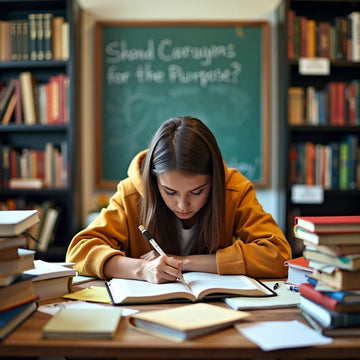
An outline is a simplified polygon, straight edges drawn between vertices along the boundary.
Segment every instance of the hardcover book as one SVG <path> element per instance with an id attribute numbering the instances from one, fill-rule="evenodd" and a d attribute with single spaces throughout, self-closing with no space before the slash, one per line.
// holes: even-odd
<path id="1" fill-rule="evenodd" d="M 333 311 L 338 312 L 348 312 L 346 313 L 360 312 L 360 301 L 356 303 L 350 303 L 346 304 L 339 301 L 333 297 L 326 295 L 329 293 L 322 292 L 315 289 L 315 286 L 309 283 L 304 283 L 299 286 L 299 290 L 300 294 L 308 299 Z"/>
<path id="2" fill-rule="evenodd" d="M 295 224 L 302 228 L 311 232 L 324 232 L 328 233 L 335 232 L 341 233 L 342 232 L 360 232 L 360 215 L 353 216 L 295 216 Z"/>
<path id="3" fill-rule="evenodd" d="M 323 326 L 327 328 L 337 328 L 353 326 L 360 326 L 360 312 L 354 313 L 343 313 L 335 312 L 320 305 L 310 300 L 303 296 L 300 296 L 300 302 L 299 307 L 317 321 Z"/>
<path id="4" fill-rule="evenodd" d="M 156 284 L 144 281 L 114 278 L 105 283 L 107 289 L 110 297 L 113 304 L 138 303 L 145 303 L 169 301 L 186 302 L 193 302 L 206 298 L 212 298 L 217 299 L 231 296 L 276 296 L 276 293 L 257 280 L 243 275 L 222 275 L 199 272 L 190 272 L 182 274 L 187 285 L 179 281 L 170 283 Z"/>
<path id="5" fill-rule="evenodd" d="M 168 309 L 142 312 L 137 313 L 129 317 L 129 323 L 136 329 L 151 334 L 177 341 L 181 341 L 210 333 L 228 327 L 250 315 L 249 313 L 228 309 L 205 303 L 197 303 Z"/>
<path id="6" fill-rule="evenodd" d="M 309 261 L 302 256 L 289 260 L 290 261 L 285 261 L 284 265 L 288 267 L 288 277 L 286 281 L 287 284 L 291 284 L 297 286 L 303 282 L 306 282 L 308 277 L 312 274 L 313 270 L 309 265 Z"/>
<path id="7" fill-rule="evenodd" d="M 341 233 L 337 232 L 329 233 L 315 233 L 302 228 L 298 225 L 294 225 L 294 235 L 299 239 L 304 240 L 310 242 L 315 245 L 329 245 L 352 244 L 360 244 L 360 232 L 351 232 Z"/>
<path id="8" fill-rule="evenodd" d="M 4 237 L 19 235 L 33 225 L 40 221 L 36 210 L 4 210 L 0 212 L 0 236 L 6 236 Z"/>
<path id="9" fill-rule="evenodd" d="M 337 268 L 330 274 L 314 269 L 312 276 L 315 279 L 331 286 L 336 289 L 343 290 L 358 290 L 360 281 L 360 271 L 350 271 Z"/>

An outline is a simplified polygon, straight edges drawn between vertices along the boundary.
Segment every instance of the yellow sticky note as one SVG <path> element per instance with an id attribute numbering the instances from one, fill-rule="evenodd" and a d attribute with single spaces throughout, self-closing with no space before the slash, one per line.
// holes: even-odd
<path id="1" fill-rule="evenodd" d="M 106 303 L 111 303 L 111 301 L 108 293 L 105 287 L 95 286 L 91 286 L 87 288 L 76 292 L 64 295 L 63 298 L 76 300 L 93 302 Z"/>

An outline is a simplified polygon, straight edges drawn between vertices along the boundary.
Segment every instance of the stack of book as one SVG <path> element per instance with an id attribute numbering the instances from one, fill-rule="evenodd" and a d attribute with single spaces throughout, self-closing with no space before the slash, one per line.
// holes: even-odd
<path id="1" fill-rule="evenodd" d="M 307 282 L 300 284 L 299 289 L 301 297 L 300 306 L 306 319 L 318 330 L 327 335 L 337 336 L 353 334 L 360 335 L 360 216 L 322 216 L 302 217 L 295 217 L 295 224 L 294 231 L 297 238 L 304 242 L 303 257 L 309 261 L 309 265 L 314 269 Z"/>
<path id="2" fill-rule="evenodd" d="M 34 259 L 35 251 L 25 249 L 27 246 L 27 238 L 24 234 L 28 229 L 39 221 L 37 212 L 33 210 L 20 210 L 18 211 L 0 211 L 0 340 L 4 338 L 8 335 L 29 316 L 36 310 L 37 306 L 36 300 L 37 298 L 33 286 L 33 276 L 24 273 L 34 267 Z"/>

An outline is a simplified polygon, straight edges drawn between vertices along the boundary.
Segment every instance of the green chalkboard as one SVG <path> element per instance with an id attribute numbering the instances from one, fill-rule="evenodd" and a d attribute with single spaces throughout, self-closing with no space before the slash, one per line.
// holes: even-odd
<path id="1" fill-rule="evenodd" d="M 96 184 L 98 188 L 114 188 L 118 181 L 127 176 L 127 168 L 134 155 L 147 147 L 152 135 L 161 123 L 171 117 L 181 115 L 198 117 L 212 130 L 217 139 L 224 158 L 228 166 L 237 168 L 260 188 L 268 185 L 268 145 L 267 137 L 268 115 L 268 24 L 264 22 L 179 23 L 129 23 L 97 22 L 95 28 L 95 58 L 96 98 L 95 105 L 96 127 Z"/>

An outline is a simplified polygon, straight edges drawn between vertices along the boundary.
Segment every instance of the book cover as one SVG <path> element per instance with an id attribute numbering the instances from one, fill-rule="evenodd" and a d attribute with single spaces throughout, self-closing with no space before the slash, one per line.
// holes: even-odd
<path id="1" fill-rule="evenodd" d="M 35 86 L 35 79 L 31 72 L 20 72 L 20 78 L 21 88 L 22 100 L 24 119 L 24 123 L 27 125 L 32 125 L 37 123 L 37 109 L 36 105 Z"/>
<path id="2" fill-rule="evenodd" d="M 4 236 L 0 237 L 0 250 L 16 247 L 19 248 L 26 248 L 27 246 L 27 238 L 24 236 L 13 236 L 5 237 L 7 236 Z"/>
<path id="3" fill-rule="evenodd" d="M 348 336 L 359 336 L 360 334 L 360 326 L 357 326 L 353 327 L 353 326 L 337 328 L 329 328 L 325 327 L 321 324 L 315 319 L 306 312 L 302 311 L 303 316 L 312 327 L 315 330 L 321 334 L 325 336 L 335 337 Z"/>
<path id="4" fill-rule="evenodd" d="M 309 283 L 303 283 L 299 285 L 299 290 L 300 294 L 310 300 L 315 302 L 320 305 L 324 306 L 326 308 L 336 312 L 345 312 L 347 313 L 360 312 L 360 302 L 356 303 L 347 304 L 340 302 L 336 299 L 328 295 L 328 293 L 316 290 L 314 285 Z"/>
<path id="5" fill-rule="evenodd" d="M 210 299 L 218 299 L 227 296 L 276 296 L 276 293 L 257 280 L 243 275 L 221 275 L 209 273 L 197 272 L 189 272 L 183 274 L 186 285 L 179 281 L 170 283 L 158 284 L 154 284 L 145 281 L 122 279 L 115 278 L 105 283 L 109 295 L 113 304 L 138 303 L 159 303 L 168 301 L 177 302 L 193 302 L 201 300 L 205 298 Z"/>
<path id="6" fill-rule="evenodd" d="M 359 289 L 360 277 L 360 271 L 353 271 L 343 270 L 338 268 L 334 268 L 336 269 L 330 274 L 314 269 L 312 276 L 313 278 L 331 286 L 339 290 L 355 290 Z"/>
<path id="7" fill-rule="evenodd" d="M 44 36 L 44 56 L 45 60 L 51 60 L 52 58 L 52 39 L 53 35 L 52 30 L 52 26 L 53 14 L 51 13 L 44 13 L 43 16 Z"/>
<path id="8" fill-rule="evenodd" d="M 9 103 L 15 90 L 15 79 L 11 79 L 6 87 L 2 92 L 0 98 L 0 119 L 2 119 L 5 113 Z"/>
<path id="9" fill-rule="evenodd" d="M 8 310 L 20 305 L 27 303 L 36 299 L 33 287 L 32 276 L 26 275 L 21 275 L 12 283 L 8 286 L 0 287 L 0 312 Z"/>
<path id="10" fill-rule="evenodd" d="M 308 276 L 312 274 L 313 270 L 309 265 L 309 261 L 302 256 L 284 262 L 284 266 L 288 267 L 288 277 L 286 281 L 287 284 L 295 285 L 297 286 L 303 282 L 307 281 Z"/>
<path id="11" fill-rule="evenodd" d="M 310 241 L 304 240 L 303 239 L 303 243 L 305 247 L 310 247 L 322 252 L 326 254 L 338 256 L 344 256 L 354 254 L 360 254 L 360 240 L 358 244 L 355 244 L 347 243 L 345 239 L 344 243 L 335 244 L 317 245 Z M 358 237 L 360 237 L 360 234 L 357 234 Z M 341 235 L 342 240 L 344 235 Z M 344 238 L 346 239 L 346 235 Z"/>
<path id="12" fill-rule="evenodd" d="M 22 273 L 24 271 L 29 270 L 34 268 L 34 264 L 33 264 L 35 253 L 35 252 L 36 251 L 19 248 L 18 251 L 18 257 L 19 258 L 10 260 L 2 261 L 0 263 L 0 275 L 5 275 Z"/>
<path id="13" fill-rule="evenodd" d="M 21 305 L 22 306 L 15 307 L 6 311 L 0 312 L 0 340 L 4 339 L 22 323 L 37 310 L 37 303 L 34 301 L 29 303 Z"/>
<path id="14" fill-rule="evenodd" d="M 356 215 L 352 216 L 295 216 L 295 224 L 304 229 L 311 232 L 316 232 L 320 233 L 327 232 L 327 233 L 334 232 L 342 233 L 343 232 L 360 232 L 360 215 Z"/>
<path id="15" fill-rule="evenodd" d="M 349 270 L 360 270 L 360 254 L 356 254 L 344 256 L 339 256 L 327 254 L 312 248 L 306 248 L 302 251 L 304 256 L 307 260 L 311 260 L 322 263 L 325 265 L 330 265 L 338 267 L 342 269 Z"/>
<path id="16" fill-rule="evenodd" d="M 26 274 L 35 276 L 33 280 L 34 282 L 38 282 L 38 281 L 56 278 L 68 276 L 76 276 L 76 271 L 75 269 L 60 265 L 56 263 L 53 263 L 41 260 L 34 260 L 34 268 L 30 270 L 23 272 Z"/>
<path id="17" fill-rule="evenodd" d="M 191 304 L 168 309 L 142 312 L 140 312 L 129 316 L 129 324 L 135 329 L 176 341 L 181 341 L 218 331 L 234 324 L 251 315 L 245 312 L 228 309 L 218 306 L 205 303 L 199 303 L 197 304 Z"/>
<path id="18" fill-rule="evenodd" d="M 327 328 L 337 328 L 353 326 L 360 326 L 360 312 L 354 313 L 341 313 L 333 311 L 322 306 L 316 303 L 301 295 L 300 296 L 300 303 L 299 305 L 300 309 L 309 314 L 313 318 L 317 320 L 321 325 Z"/>
<path id="19" fill-rule="evenodd" d="M 37 38 L 36 19 L 36 15 L 35 13 L 32 13 L 28 14 L 29 34 L 29 50 L 30 60 L 37 60 Z"/>
<path id="20" fill-rule="evenodd" d="M 0 212 L 0 236 L 10 236 L 19 235 L 33 225 L 40 221 L 36 210 L 4 210 Z"/>
<path id="21" fill-rule="evenodd" d="M 8 125 L 13 116 L 15 109 L 17 101 L 17 94 L 14 92 L 11 97 L 7 107 L 4 113 L 3 117 L 1 121 L 2 125 Z"/>
<path id="22" fill-rule="evenodd" d="M 332 233 L 319 232 L 317 233 L 311 232 L 295 224 L 294 229 L 294 234 L 297 238 L 301 240 L 310 242 L 311 244 L 318 245 L 330 245 L 334 246 L 343 245 L 360 245 L 360 232 L 346 232 L 342 233 L 337 231 Z"/>
<path id="23" fill-rule="evenodd" d="M 39 234 L 39 242 L 37 245 L 37 250 L 40 251 L 45 252 L 52 243 L 54 239 L 57 226 L 59 220 L 60 212 L 59 208 L 55 207 L 49 207 L 44 214 L 43 224 L 42 225 Z"/>
<path id="24" fill-rule="evenodd" d="M 15 92 L 17 96 L 17 99 L 15 107 L 15 124 L 17 124 L 19 125 L 23 123 L 22 107 L 21 90 L 20 78 L 16 79 L 15 88 Z"/>
<path id="25" fill-rule="evenodd" d="M 91 309 L 63 308 L 58 311 L 45 325 L 43 329 L 43 333 L 45 338 L 97 338 L 113 338 L 117 329 L 121 316 L 121 308 L 115 307 L 103 307 L 105 308 Z"/>

